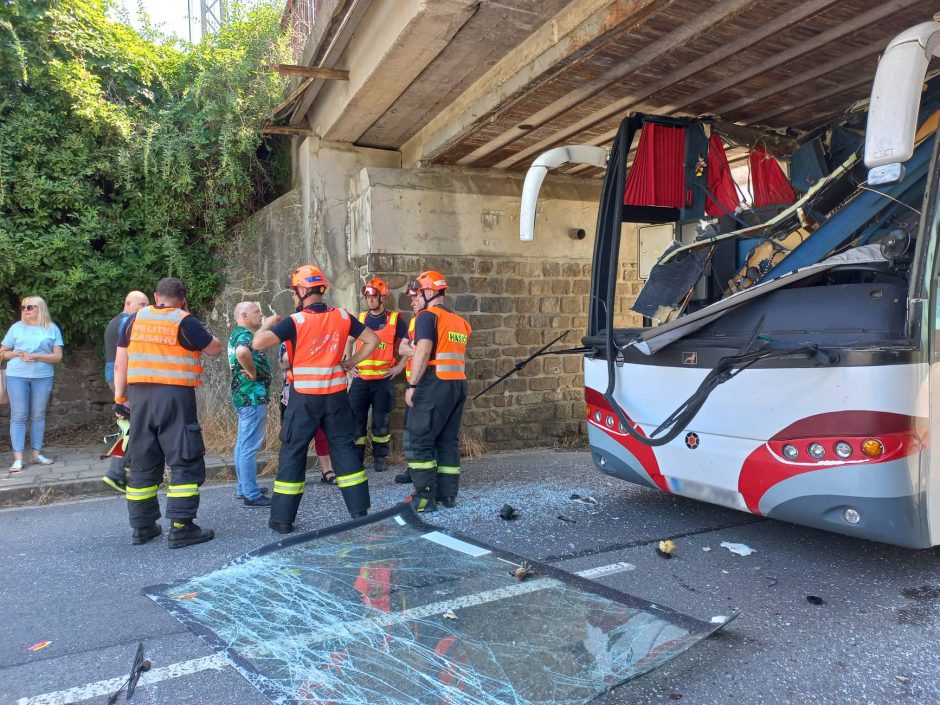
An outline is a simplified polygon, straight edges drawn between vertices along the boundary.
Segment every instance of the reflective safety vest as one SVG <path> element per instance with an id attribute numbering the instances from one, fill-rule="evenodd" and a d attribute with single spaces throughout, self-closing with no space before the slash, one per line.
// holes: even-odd
<path id="1" fill-rule="evenodd" d="M 286 344 L 293 387 L 297 392 L 305 394 L 330 394 L 346 390 L 346 375 L 340 364 L 350 332 L 351 322 L 346 310 L 329 307 L 325 312 L 317 313 L 306 309 L 292 315 L 296 331 L 295 342 Z"/>
<path id="2" fill-rule="evenodd" d="M 415 327 L 417 316 L 415 316 L 409 321 L 408 328 L 408 339 L 413 347 L 415 334 Z M 406 380 L 410 382 L 412 364 L 413 362 L 413 356 L 408 358 L 405 369 Z"/>
<path id="3" fill-rule="evenodd" d="M 178 308 L 146 306 L 138 311 L 132 325 L 128 347 L 128 363 L 127 380 L 128 384 L 148 383 L 180 386 L 196 388 L 200 385 L 203 368 L 199 351 L 188 350 L 179 344 L 178 335 L 181 322 L 191 314 Z"/>
<path id="4" fill-rule="evenodd" d="M 363 379 L 387 377 L 389 369 L 393 366 L 395 359 L 394 341 L 397 322 L 399 314 L 396 310 L 392 312 L 386 312 L 386 324 L 382 329 L 374 331 L 379 338 L 379 343 L 370 358 L 358 363 L 357 367 Z M 360 312 L 358 319 L 361 323 L 365 324 L 368 312 Z M 360 340 L 356 342 L 356 351 L 360 350 L 363 344 Z"/>
<path id="5" fill-rule="evenodd" d="M 447 380 L 465 380 L 465 357 L 467 345 L 471 331 L 471 326 L 467 321 L 458 315 L 438 307 L 433 307 L 426 310 L 437 317 L 437 339 L 433 358 L 427 364 L 434 366 L 437 378 Z"/>

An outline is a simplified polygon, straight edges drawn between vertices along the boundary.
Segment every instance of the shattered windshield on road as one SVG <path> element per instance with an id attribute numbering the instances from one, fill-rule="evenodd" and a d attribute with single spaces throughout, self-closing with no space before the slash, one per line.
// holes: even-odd
<path id="1" fill-rule="evenodd" d="M 144 591 L 217 649 L 224 650 L 236 668 L 275 703 L 465 704 L 502 703 L 583 703 L 671 659 L 722 625 L 705 622 L 543 565 L 525 564 L 531 574 L 516 576 L 523 559 L 436 531 L 407 510 L 395 509 L 359 521 L 292 538 L 248 554 L 216 572 L 177 584 L 151 587 Z"/>

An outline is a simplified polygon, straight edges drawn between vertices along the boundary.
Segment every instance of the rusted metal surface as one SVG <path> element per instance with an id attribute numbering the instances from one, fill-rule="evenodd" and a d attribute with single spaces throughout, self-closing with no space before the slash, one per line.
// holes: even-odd
<path id="1" fill-rule="evenodd" d="M 867 96 L 878 55 L 891 36 L 940 12 L 940 0 L 685 0 L 623 0 L 606 6 L 605 14 L 559 40 L 572 48 L 550 65 L 536 64 L 530 79 L 496 104 L 480 111 L 448 133 L 423 156 L 431 163 L 524 170 L 537 153 L 561 144 L 578 143 L 609 144 L 621 119 L 630 111 L 686 115 L 713 115 L 729 122 L 799 130 L 811 129 Z M 359 144 L 397 150 L 463 95 L 484 85 L 500 61 L 576 0 L 482 0 L 476 12 L 439 55 L 361 136 Z M 596 169 L 571 169 L 580 176 L 598 174 Z M 324 0 L 290 0 L 313 5 Z"/>

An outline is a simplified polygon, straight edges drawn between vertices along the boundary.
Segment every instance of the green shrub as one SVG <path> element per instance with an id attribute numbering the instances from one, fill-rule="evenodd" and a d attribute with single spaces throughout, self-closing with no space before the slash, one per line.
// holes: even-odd
<path id="1" fill-rule="evenodd" d="M 104 324 L 120 309 L 125 293 L 132 288 L 152 292 L 159 277 L 178 276 L 189 285 L 191 307 L 199 311 L 220 291 L 223 265 L 218 256 L 234 225 L 278 193 L 285 168 L 274 147 L 264 142 L 260 130 L 283 93 L 283 80 L 268 70 L 270 64 L 285 60 L 287 44 L 279 29 L 280 7 L 276 2 L 244 13 L 221 32 L 193 48 L 146 39 L 130 28 L 108 18 L 106 0 L 0 0 L 0 324 L 14 319 L 21 296 L 43 295 L 69 343 L 100 339 Z"/>

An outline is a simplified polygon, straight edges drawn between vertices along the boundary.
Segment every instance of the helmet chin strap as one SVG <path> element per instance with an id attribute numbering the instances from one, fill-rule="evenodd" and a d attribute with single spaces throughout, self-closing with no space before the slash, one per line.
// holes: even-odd
<path id="1" fill-rule="evenodd" d="M 299 301 L 298 305 L 295 309 L 296 312 L 301 312 L 305 307 L 305 300 L 310 296 L 317 294 L 311 289 L 308 290 L 307 294 L 301 296 L 299 292 L 299 287 L 294 287 L 294 294 L 298 297 Z"/>
<path id="2" fill-rule="evenodd" d="M 428 299 L 423 292 L 427 290 L 422 290 L 422 294 L 423 304 L 420 310 L 426 310 L 431 302 L 435 299 L 444 296 L 443 292 L 439 291 L 434 293 L 435 294 Z"/>

